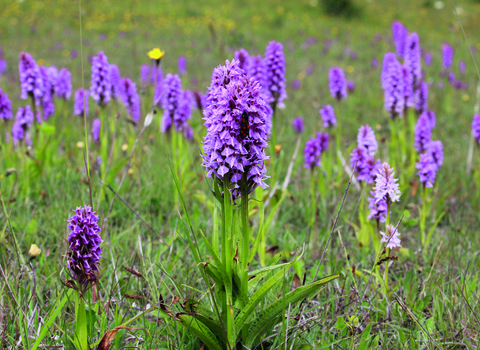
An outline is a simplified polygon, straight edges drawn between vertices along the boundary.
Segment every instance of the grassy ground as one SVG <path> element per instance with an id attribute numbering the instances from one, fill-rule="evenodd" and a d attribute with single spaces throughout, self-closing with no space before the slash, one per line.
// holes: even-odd
<path id="1" fill-rule="evenodd" d="M 325 17 L 316 0 L 288 2 L 276 1 L 165 1 L 157 2 L 123 1 L 81 2 L 83 48 L 80 43 L 78 2 L 50 1 L 1 2 L 0 7 L 0 37 L 9 71 L 0 78 L 0 87 L 11 96 L 14 109 L 26 104 L 19 97 L 17 62 L 19 51 L 29 51 L 40 63 L 70 68 L 74 88 L 89 85 L 90 65 L 87 58 L 102 49 L 125 75 L 139 82 L 140 64 L 149 63 L 145 53 L 155 45 L 165 49 L 164 72 L 176 72 L 177 57 L 185 55 L 188 61 L 187 74 L 181 78 L 184 88 L 206 91 L 214 67 L 233 57 L 233 52 L 242 47 L 255 54 L 262 53 L 270 39 L 283 42 L 287 65 L 288 98 L 277 116 L 277 143 L 281 145 L 274 176 L 280 183 L 285 178 L 298 137 L 290 127 L 294 116 L 304 116 L 306 128 L 285 199 L 267 233 L 267 240 L 251 269 L 290 259 L 307 242 L 306 255 L 286 277 L 283 286 L 269 294 L 263 307 L 297 283 L 295 277 L 312 281 L 349 178 L 337 160 L 333 144 L 322 169 L 312 174 L 303 167 L 303 143 L 323 127 L 317 111 L 323 103 L 334 103 L 328 91 L 328 68 L 338 64 L 356 84 L 356 89 L 336 112 L 343 129 L 341 151 L 347 162 L 359 127 L 367 123 L 375 129 L 382 160 L 390 160 L 390 127 L 383 105 L 383 92 L 380 86 L 380 68 L 372 69 L 371 58 L 382 59 L 385 52 L 394 50 L 389 34 L 392 20 L 400 20 L 411 30 L 419 33 L 422 50 L 433 52 L 433 66 L 424 67 L 427 82 L 432 82 L 428 105 L 438 115 L 434 137 L 444 143 L 445 159 L 434 189 L 428 192 L 427 231 L 432 229 L 431 245 L 422 247 L 420 227 L 421 191 L 408 159 L 395 165 L 402 192 L 401 202 L 392 206 L 392 222 L 405 215 L 400 228 L 403 249 L 395 253 L 400 258 L 389 267 L 391 293 L 387 299 L 380 281 L 369 276 L 376 259 L 372 243 L 365 244 L 365 233 L 375 228 L 363 219 L 367 190 L 351 185 L 320 274 L 342 273 L 342 278 L 329 285 L 307 304 L 308 325 L 297 328 L 295 348 L 308 343 L 314 348 L 475 348 L 479 344 L 478 269 L 478 184 L 480 180 L 477 148 L 473 152 L 473 174 L 466 173 L 470 141 L 470 126 L 476 100 L 476 70 L 450 0 L 439 10 L 430 1 L 357 1 L 364 11 L 358 19 L 348 20 Z M 181 301 L 204 299 L 207 293 L 187 242 L 188 231 L 169 168 L 169 156 L 175 164 L 194 229 L 211 235 L 214 202 L 200 162 L 201 140 L 205 133 L 199 110 L 192 113 L 196 142 L 172 149 L 170 140 L 159 132 L 158 118 L 147 128 L 133 154 L 131 171 L 119 189 L 138 131 L 125 121 L 125 110 L 114 103 L 105 112 L 115 130 L 106 180 L 119 195 L 102 186 L 95 162 L 101 146 L 89 141 L 93 205 L 102 218 L 103 237 L 100 283 L 96 292 L 102 301 L 87 315 L 92 345 L 109 329 L 122 324 L 163 299 L 169 304 L 177 295 Z M 36 135 L 35 147 L 28 156 L 24 149 L 14 149 L 3 137 L 12 124 L 0 125 L 0 189 L 3 202 L 0 217 L 0 264 L 3 270 L 0 280 L 0 343 L 2 348 L 31 347 L 50 314 L 68 291 L 59 281 L 68 279 L 65 270 L 67 246 L 67 221 L 75 207 L 90 203 L 90 193 L 84 165 L 84 149 L 77 143 L 85 141 L 83 120 L 73 117 L 71 101 L 57 101 L 55 118 Z M 177 342 L 177 348 L 199 349 L 201 345 L 193 336 L 154 311 L 143 314 L 117 335 L 114 348 L 166 348 L 165 342 Z M 74 302 L 69 298 L 60 316 L 50 326 L 43 343 L 74 348 L 66 336 L 74 331 Z M 480 8 L 474 1 L 453 1 L 471 47 L 480 49 L 480 37 L 476 26 Z M 455 47 L 454 71 L 470 87 L 458 91 L 441 78 L 441 43 L 447 42 Z M 277 196 L 264 192 L 266 214 L 274 213 Z M 142 91 L 143 116 L 148 112 L 152 92 Z M 43 253 L 29 262 L 28 249 L 36 243 Z M 311 177 L 325 187 L 310 198 Z M 272 347 L 285 347 L 281 325 Z M 315 225 L 309 225 L 313 202 L 318 203 Z M 460 59 L 467 61 L 467 73 L 461 76 L 457 68 Z M 138 269 L 146 278 L 135 277 L 123 267 Z M 209 259 L 204 242 L 198 243 L 203 259 Z M 254 232 L 258 230 L 258 214 L 251 215 Z M 95 108 L 91 102 L 92 115 L 86 120 L 89 134 Z M 300 88 L 294 91 L 291 82 L 299 78 Z M 31 338 L 21 337 L 25 323 Z M 326 39 L 333 40 L 331 50 L 325 51 Z M 349 51 L 357 52 L 357 59 L 350 58 Z M 128 295 L 143 297 L 133 301 Z M 290 314 L 300 314 L 297 307 Z"/>

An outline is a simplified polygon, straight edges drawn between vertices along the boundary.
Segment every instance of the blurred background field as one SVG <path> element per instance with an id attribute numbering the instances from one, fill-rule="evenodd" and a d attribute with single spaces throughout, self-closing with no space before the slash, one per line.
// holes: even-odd
<path id="1" fill-rule="evenodd" d="M 477 101 L 478 74 L 474 62 L 480 59 L 480 2 L 467 0 L 355 0 L 353 10 L 342 16 L 327 14 L 323 0 L 280 1 L 272 0 L 217 1 L 211 0 L 185 1 L 82 1 L 58 0 L 0 1 L 0 42 L 8 68 L 0 78 L 0 87 L 11 96 L 14 111 L 27 103 L 20 99 L 18 60 L 20 51 L 30 52 L 40 65 L 66 67 L 72 72 L 73 90 L 90 84 L 90 59 L 101 50 L 118 66 L 122 75 L 136 82 L 141 95 L 142 120 L 151 108 L 152 91 L 140 85 L 140 65 L 150 63 L 146 53 L 155 46 L 167 51 L 161 65 L 164 73 L 178 73 L 178 58 L 185 55 L 188 67 L 182 78 L 182 88 L 205 92 L 210 83 L 213 68 L 233 58 L 234 52 L 244 47 L 251 54 L 264 54 L 266 46 L 272 39 L 283 43 L 286 61 L 287 93 L 285 108 L 278 111 L 277 142 L 280 146 L 277 168 L 279 182 L 285 178 L 297 139 L 290 126 L 295 116 L 303 116 L 306 126 L 288 193 L 267 235 L 267 264 L 289 255 L 308 240 L 309 181 L 308 169 L 303 169 L 303 144 L 323 127 L 318 111 L 322 104 L 335 103 L 328 90 L 328 70 L 339 65 L 356 86 L 343 105 L 338 120 L 342 120 L 344 157 L 348 160 L 360 125 L 369 124 L 376 132 L 381 158 L 386 157 L 390 130 L 380 80 L 381 65 L 384 53 L 395 50 L 391 37 L 391 23 L 396 20 L 419 34 L 422 53 L 432 53 L 432 65 L 426 66 L 422 57 L 425 80 L 429 85 L 429 107 L 437 114 L 435 137 L 444 143 L 445 161 L 431 195 L 436 206 L 429 225 L 445 212 L 436 227 L 431 248 L 423 253 L 419 248 L 418 212 L 420 199 L 417 176 L 409 178 L 397 168 L 403 200 L 393 209 L 395 220 L 406 214 L 401 230 L 404 250 L 390 275 L 423 325 L 444 342 L 444 348 L 472 348 L 480 330 L 478 307 L 479 195 L 479 151 L 473 146 L 473 174 L 467 174 L 472 119 Z M 9 273 L 10 284 L 26 295 L 34 295 L 39 313 L 49 309 L 62 290 L 61 280 L 68 245 L 66 221 L 75 207 L 89 203 L 89 189 L 84 170 L 84 153 L 77 143 L 85 141 L 82 119 L 74 116 L 71 102 L 59 101 L 45 149 L 35 151 L 45 160 L 41 166 L 30 156 L 1 147 L 0 174 L 15 167 L 16 176 L 0 176 L 0 188 L 17 244 L 6 234 L 1 235 L 0 262 Z M 151 301 L 160 293 L 169 301 L 179 293 L 182 300 L 199 296 L 200 275 L 187 248 L 186 230 L 168 165 L 171 153 L 166 136 L 160 133 L 158 117 L 142 138 L 133 159 L 133 166 L 119 195 L 151 225 L 151 230 L 120 200 L 114 202 L 104 235 L 101 288 L 108 295 L 119 285 L 122 294 L 141 294 Z M 195 142 L 184 149 L 182 186 L 195 227 L 208 232 L 212 224 L 209 214 L 214 205 L 201 163 L 201 141 L 205 133 L 201 111 L 194 110 L 191 122 L 195 131 Z M 359 269 L 369 269 L 375 257 L 354 239 L 358 227 L 356 205 L 362 192 L 352 185 L 338 227 L 346 241 L 342 243 L 335 235 L 323 273 L 348 272 L 352 262 Z M 404 348 L 408 338 L 409 348 L 425 348 L 427 340 L 419 327 L 405 313 L 387 311 L 389 306 L 373 290 L 369 295 L 375 316 L 369 347 Z M 320 336 L 326 349 L 335 345 L 350 346 L 350 333 L 337 324 L 339 315 L 361 333 L 359 323 L 348 318 L 348 307 L 335 300 L 347 300 L 352 289 L 338 283 L 326 291 L 321 302 L 332 302 L 333 307 L 324 309 L 325 318 L 304 337 L 312 343 Z M 311 278 L 348 180 L 346 173 L 327 185 L 328 193 L 318 194 L 326 200 L 326 210 L 316 224 L 319 234 L 318 246 L 299 268 Z M 138 130 L 119 118 L 108 183 L 117 188 Z M 43 253 L 34 262 L 37 273 L 36 289 L 24 283 L 22 259 L 15 252 L 15 245 L 26 261 L 30 244 L 37 244 Z M 441 47 L 446 42 L 455 48 L 453 71 L 465 85 L 456 89 L 441 74 Z M 141 348 L 153 348 L 169 335 L 156 319 L 141 318 L 135 326 L 151 330 Z M 94 167 L 92 182 L 94 201 L 100 204 L 95 210 L 103 217 L 108 215 L 113 194 L 102 186 Z M 120 299 L 122 320 L 135 315 L 148 302 Z M 130 266 L 157 277 L 155 285 L 136 282 L 121 267 Z M 52 337 L 69 329 L 72 316 L 71 311 L 50 330 Z M 93 165 L 100 149 L 93 141 L 88 146 Z M 123 108 L 108 106 L 109 116 L 124 115 Z M 12 125 L 0 125 L 0 143 Z M 96 108 L 90 100 L 91 115 L 87 122 L 88 134 Z M 125 348 L 125 334 L 115 342 L 117 348 Z M 466 72 L 462 74 L 458 68 L 460 60 L 466 61 Z M 5 336 L 5 347 L 10 349 L 14 341 Z M 83 42 L 81 46 L 79 13 L 81 17 Z M 347 248 L 351 262 L 347 262 L 343 243 Z M 68 138 L 61 132 L 69 126 Z M 2 211 L 0 224 L 7 218 Z"/>

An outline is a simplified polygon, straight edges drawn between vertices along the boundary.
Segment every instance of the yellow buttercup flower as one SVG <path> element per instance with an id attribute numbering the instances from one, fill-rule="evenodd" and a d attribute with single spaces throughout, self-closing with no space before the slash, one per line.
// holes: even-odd
<path id="1" fill-rule="evenodd" d="M 163 51 L 158 48 L 153 48 L 155 49 L 150 50 L 147 54 L 150 59 L 160 60 L 163 57 L 165 53 L 165 51 Z"/>
<path id="2" fill-rule="evenodd" d="M 41 252 L 41 250 L 34 244 L 32 244 L 29 251 L 29 254 L 32 259 L 36 258 Z"/>

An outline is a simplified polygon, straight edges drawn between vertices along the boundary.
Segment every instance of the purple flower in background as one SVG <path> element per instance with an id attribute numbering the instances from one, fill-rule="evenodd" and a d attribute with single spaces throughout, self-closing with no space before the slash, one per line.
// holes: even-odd
<path id="1" fill-rule="evenodd" d="M 306 142 L 304 153 L 305 163 L 304 167 L 312 169 L 316 166 L 321 166 L 321 157 L 322 153 L 328 150 L 329 135 L 326 133 L 317 132 L 317 136 L 314 138 L 312 138 Z"/>
<path id="2" fill-rule="evenodd" d="M 62 68 L 58 73 L 55 86 L 54 87 L 55 93 L 58 97 L 63 99 L 66 100 L 70 99 L 72 89 L 71 80 L 71 73 L 66 68 Z"/>
<path id="3" fill-rule="evenodd" d="M 181 80 L 179 76 L 168 73 L 165 78 L 163 85 L 163 96 L 161 100 L 164 111 L 162 121 L 162 126 L 161 131 L 164 133 L 169 132 L 171 129 L 175 114 L 178 107 L 182 86 L 181 85 Z"/>
<path id="4" fill-rule="evenodd" d="M 418 152 L 422 152 L 426 150 L 429 142 L 430 144 L 432 134 L 432 130 L 430 121 L 426 115 L 427 114 L 422 114 L 418 120 L 415 127 L 414 136 L 414 142 L 415 148 Z"/>
<path id="5" fill-rule="evenodd" d="M 406 49 L 405 47 L 407 44 L 407 38 L 408 32 L 407 28 L 404 27 L 401 22 L 397 21 L 395 21 L 392 25 L 392 34 L 397 53 L 399 57 L 404 58 Z"/>
<path id="6" fill-rule="evenodd" d="M 417 113 L 417 114 L 421 114 L 428 109 L 428 86 L 426 82 L 422 82 L 416 92 L 415 97 L 415 109 Z"/>
<path id="7" fill-rule="evenodd" d="M 304 121 L 302 117 L 297 117 L 293 120 L 292 124 L 293 128 L 296 133 L 303 133 L 304 129 Z"/>
<path id="8" fill-rule="evenodd" d="M 40 66 L 41 76 L 42 74 L 43 86 L 44 90 L 42 94 L 41 101 L 41 108 L 42 106 L 44 120 L 46 120 L 50 117 L 54 115 L 55 107 L 53 102 L 54 92 L 54 88 L 57 81 L 58 71 L 56 67 L 48 67 Z"/>
<path id="9" fill-rule="evenodd" d="M 156 86 L 163 81 L 163 72 L 160 65 L 157 67 L 156 65 L 152 65 L 151 74 L 151 84 L 154 86 Z"/>
<path id="10" fill-rule="evenodd" d="M 15 117 L 15 122 L 12 128 L 12 137 L 14 144 L 17 144 L 23 140 L 29 145 L 29 141 L 28 132 L 33 124 L 34 120 L 34 115 L 29 104 L 25 108 L 19 107 Z"/>
<path id="11" fill-rule="evenodd" d="M 70 53 L 70 57 L 73 59 L 77 58 L 78 56 L 78 51 L 76 49 L 72 49 Z"/>
<path id="12" fill-rule="evenodd" d="M 195 100 L 196 106 L 196 107 L 199 111 L 203 111 L 204 107 L 205 109 L 206 101 L 206 96 L 201 93 L 200 91 L 196 90 L 193 91 L 193 96 Z"/>
<path id="13" fill-rule="evenodd" d="M 352 169 L 354 168 L 358 175 L 357 178 L 360 181 L 364 181 L 368 183 L 373 183 L 381 167 L 381 163 L 379 159 L 377 161 L 373 156 L 369 156 L 368 152 L 366 148 L 359 147 L 352 150 L 350 161 L 350 165 Z"/>
<path id="14" fill-rule="evenodd" d="M 416 168 L 419 169 L 418 174 L 420 178 L 420 182 L 427 188 L 431 188 L 435 182 L 436 173 L 437 167 L 430 154 L 428 152 L 420 154 L 420 161 L 416 164 Z"/>
<path id="15" fill-rule="evenodd" d="M 180 56 L 178 59 L 178 70 L 179 74 L 184 75 L 186 74 L 187 65 L 187 61 L 185 56 Z"/>
<path id="16" fill-rule="evenodd" d="M 347 92 L 349 93 L 353 93 L 355 90 L 355 84 L 352 80 L 348 80 L 347 83 Z"/>
<path id="17" fill-rule="evenodd" d="M 444 88 L 444 84 L 443 81 L 439 81 L 438 84 L 437 84 L 440 89 L 443 89 Z"/>
<path id="18" fill-rule="evenodd" d="M 421 80 L 421 53 L 418 34 L 414 32 L 408 35 L 405 50 L 405 59 L 404 63 L 410 76 L 412 89 L 415 89 Z"/>
<path id="19" fill-rule="evenodd" d="M 239 61 L 239 68 L 243 70 L 245 72 L 244 73 L 248 74 L 249 68 L 250 57 L 248 51 L 242 48 L 238 51 L 235 51 L 234 56 L 236 58 L 234 59 Z"/>
<path id="20" fill-rule="evenodd" d="M 400 197 L 401 193 L 399 189 L 398 179 L 394 179 L 394 172 L 388 163 L 383 163 L 382 166 L 378 172 L 375 182 L 374 193 L 375 191 L 375 200 L 377 204 L 382 200 L 386 201 L 387 204 L 398 201 Z"/>
<path id="21" fill-rule="evenodd" d="M 371 59 L 371 66 L 373 69 L 377 69 L 378 67 L 378 59 L 374 57 L 374 58 Z"/>
<path id="22" fill-rule="evenodd" d="M 323 120 L 323 124 L 326 128 L 335 126 L 338 124 L 337 123 L 334 110 L 332 106 L 330 105 L 323 105 L 319 112 Z"/>
<path id="23" fill-rule="evenodd" d="M 89 92 L 88 90 L 84 90 L 80 87 L 79 89 L 75 91 L 74 100 L 74 115 L 79 116 L 81 116 L 88 115 L 89 109 L 88 96 L 89 98 Z"/>
<path id="24" fill-rule="evenodd" d="M 332 97 L 333 97 L 339 100 L 346 98 L 347 96 L 346 84 L 345 75 L 342 69 L 338 67 L 332 67 L 329 71 L 329 86 Z"/>
<path id="25" fill-rule="evenodd" d="M 443 44 L 442 47 L 442 65 L 445 70 L 449 70 L 452 66 L 453 62 L 454 51 L 452 47 L 451 46 L 447 44 Z"/>
<path id="26" fill-rule="evenodd" d="M 145 64 L 144 63 L 141 67 L 140 76 L 142 85 L 145 86 L 149 85 L 150 81 L 150 69 L 149 65 Z"/>
<path id="27" fill-rule="evenodd" d="M 461 74 L 464 74 L 466 71 L 466 64 L 464 60 L 460 60 L 459 63 L 459 70 Z"/>
<path id="28" fill-rule="evenodd" d="M 283 50 L 283 46 L 280 42 L 271 41 L 267 46 L 265 55 L 266 75 L 266 89 L 271 97 L 269 102 L 274 105 L 283 106 L 283 100 L 287 97 L 285 87 L 285 60 Z"/>
<path id="29" fill-rule="evenodd" d="M 390 66 L 393 62 L 397 62 L 397 60 L 395 54 L 393 53 L 387 52 L 389 53 L 386 53 L 383 59 L 382 66 L 381 79 L 382 87 L 384 90 L 388 88 L 389 82 Z"/>
<path id="30" fill-rule="evenodd" d="M 174 115 L 173 120 L 176 131 L 182 131 L 187 124 L 192 115 L 192 105 L 194 104 L 193 97 L 192 93 L 188 90 L 183 90 L 185 91 L 181 91 L 178 102 L 178 107 Z"/>
<path id="31" fill-rule="evenodd" d="M 404 100 L 405 108 L 410 107 L 414 107 L 415 97 L 414 92 L 413 77 L 408 71 L 407 67 L 404 65 L 401 67 L 402 69 L 404 85 Z"/>
<path id="32" fill-rule="evenodd" d="M 103 107 L 110 101 L 111 97 L 112 84 L 110 80 L 110 67 L 107 56 L 103 52 L 99 52 L 97 55 L 92 58 L 91 75 L 91 82 L 90 93 L 94 100 L 97 104 Z"/>
<path id="33" fill-rule="evenodd" d="M 7 70 L 7 63 L 4 58 L 0 58 L 0 75 L 6 72 Z"/>
<path id="34" fill-rule="evenodd" d="M 430 52 L 426 52 L 428 53 L 425 53 L 424 60 L 426 65 L 429 66 L 432 64 L 432 54 Z"/>
<path id="35" fill-rule="evenodd" d="M 266 89 L 267 85 L 267 73 L 266 60 L 260 55 L 255 56 L 250 56 L 248 67 L 248 75 L 258 82 L 262 89 Z"/>
<path id="36" fill-rule="evenodd" d="M 19 74 L 21 86 L 21 98 L 26 99 L 30 96 L 32 96 L 36 104 L 39 104 L 44 90 L 44 85 L 41 72 L 39 67 L 36 62 L 29 53 L 21 52 L 19 62 Z"/>
<path id="37" fill-rule="evenodd" d="M 435 128 L 436 124 L 436 117 L 434 111 L 430 110 L 427 110 L 422 113 L 422 114 L 426 116 L 426 117 L 429 121 L 430 125 L 430 128 L 433 130 Z"/>
<path id="38" fill-rule="evenodd" d="M 114 64 L 110 64 L 109 67 L 108 77 L 111 87 L 111 97 L 118 101 L 122 98 L 122 86 L 121 75 L 118 66 Z"/>
<path id="39" fill-rule="evenodd" d="M 100 140 L 101 122 L 101 120 L 99 119 L 94 119 L 92 126 L 92 133 L 94 141 L 98 143 Z"/>
<path id="40" fill-rule="evenodd" d="M 386 221 L 387 211 L 388 210 L 386 201 L 383 199 L 376 203 L 375 194 L 372 190 L 370 193 L 372 197 L 368 198 L 369 204 L 370 213 L 367 219 L 374 219 L 378 221 L 376 222 L 382 222 L 382 223 Z"/>
<path id="41" fill-rule="evenodd" d="M 137 94 L 136 84 L 132 82 L 129 78 L 122 78 L 120 88 L 122 101 L 131 117 L 134 122 L 137 123 L 140 121 L 140 101 L 138 93 Z"/>
<path id="42" fill-rule="evenodd" d="M 245 75 L 239 67 L 239 61 L 233 59 L 231 63 L 227 60 L 225 66 L 219 66 L 214 69 L 211 85 L 208 90 L 207 106 L 204 111 L 204 117 L 207 133 L 203 142 L 203 166 L 208 170 L 207 177 L 214 175 L 219 179 L 238 185 L 244 177 L 247 181 L 246 185 L 249 191 L 254 189 L 257 185 L 263 188 L 268 186 L 263 182 L 266 178 L 266 169 L 263 163 L 267 157 L 264 152 L 267 145 L 267 102 L 261 92 L 261 86 L 254 80 Z"/>
<path id="43" fill-rule="evenodd" d="M 352 51 L 350 54 L 350 59 L 355 60 L 358 58 L 357 52 L 356 51 Z"/>
<path id="44" fill-rule="evenodd" d="M 99 218 L 95 213 L 90 206 L 76 207 L 75 214 L 68 221 L 68 227 L 70 231 L 68 238 L 69 243 L 68 266 L 75 280 L 85 288 L 86 284 L 90 281 L 95 281 L 97 278 L 99 260 L 102 256 L 102 251 L 100 245 L 103 242 L 100 236 L 101 229 L 98 224 Z"/>
<path id="45" fill-rule="evenodd" d="M 11 102 L 9 99 L 7 94 L 3 92 L 1 88 L 0 89 L 0 120 L 4 120 L 5 122 L 12 119 L 12 111 Z"/>
<path id="46" fill-rule="evenodd" d="M 357 140 L 359 148 L 363 148 L 367 151 L 367 155 L 371 157 L 372 157 L 376 154 L 378 147 L 378 146 L 377 142 L 375 138 L 375 133 L 372 128 L 368 125 L 364 125 L 360 127 L 357 137 Z"/>
<path id="47" fill-rule="evenodd" d="M 194 132 L 193 128 L 188 124 L 185 124 L 183 127 L 182 136 L 190 142 L 193 142 L 194 138 Z"/>
<path id="48" fill-rule="evenodd" d="M 477 142 L 480 146 L 480 114 L 475 114 L 472 123 L 472 130 L 474 137 L 477 141 Z"/>
<path id="49" fill-rule="evenodd" d="M 438 141 L 431 141 L 427 146 L 427 152 L 431 157 L 432 158 L 432 162 L 435 166 L 437 169 L 443 165 L 444 155 L 443 150 L 443 146 L 442 142 L 437 140 Z"/>
<path id="50" fill-rule="evenodd" d="M 300 80 L 298 79 L 294 79 L 292 82 L 292 87 L 294 90 L 298 90 L 300 86 Z"/>
<path id="51" fill-rule="evenodd" d="M 454 72 L 449 72 L 448 75 L 448 80 L 451 85 L 453 85 L 454 84 L 456 80 L 456 76 Z"/>
<path id="52" fill-rule="evenodd" d="M 396 60 L 389 64 L 388 74 L 385 79 L 385 90 L 384 94 L 385 102 L 385 108 L 389 113 L 390 117 L 393 119 L 397 116 L 401 118 L 405 107 L 405 88 L 404 77 L 402 67 L 399 62 Z"/>
<path id="53" fill-rule="evenodd" d="M 392 248 L 401 247 L 400 235 L 402 235 L 397 231 L 395 226 L 391 225 L 387 225 L 387 233 L 380 231 L 380 233 L 382 236 L 382 238 L 380 242 L 385 243 L 387 243 L 386 247 L 388 248 Z"/>

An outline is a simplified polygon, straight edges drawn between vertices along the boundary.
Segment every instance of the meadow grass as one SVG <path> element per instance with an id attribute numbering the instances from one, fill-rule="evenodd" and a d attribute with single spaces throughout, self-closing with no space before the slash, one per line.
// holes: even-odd
<path id="1" fill-rule="evenodd" d="M 103 49 L 122 74 L 139 83 L 140 65 L 149 62 L 145 52 L 158 45 L 167 52 L 162 62 L 164 73 L 177 71 L 177 57 L 187 56 L 187 73 L 182 78 L 183 88 L 205 91 L 210 82 L 212 70 L 243 47 L 253 54 L 263 53 L 269 40 L 282 41 L 286 58 L 288 97 L 276 116 L 276 139 L 281 148 L 276 157 L 275 184 L 268 182 L 270 189 L 253 193 L 250 205 L 252 226 L 257 233 L 262 209 L 272 220 L 259 253 L 249 270 L 292 260 L 305 246 L 304 257 L 296 262 L 279 287 L 269 293 L 259 309 L 265 308 L 283 293 L 313 280 L 318 267 L 320 276 L 338 273 L 343 275 L 300 306 L 288 308 L 270 340 L 272 348 L 336 348 L 470 348 L 476 348 L 480 341 L 478 251 L 479 149 L 473 148 L 472 173 L 467 173 L 471 123 L 476 102 L 478 76 L 459 23 L 460 19 L 471 47 L 480 49 L 480 37 L 477 30 L 480 6 L 472 1 L 456 1 L 458 20 L 449 1 L 439 10 L 430 1 L 359 1 L 363 14 L 351 20 L 324 16 L 317 1 L 197 1 L 123 1 L 82 2 L 83 68 L 80 53 L 79 3 L 60 0 L 0 3 L 0 40 L 9 69 L 0 78 L 0 87 L 11 96 L 14 111 L 27 103 L 19 98 L 18 52 L 29 51 L 39 63 L 70 69 L 74 90 L 82 86 L 82 71 L 86 89 L 90 82 L 90 57 Z M 193 110 L 194 143 L 182 142 L 181 153 L 160 130 L 158 113 L 135 144 L 144 121 L 136 128 L 125 121 L 125 108 L 113 102 L 103 111 L 114 131 L 109 137 L 106 175 L 95 162 L 102 148 L 91 140 L 90 129 L 97 107 L 90 102 L 91 115 L 87 119 L 88 142 L 84 142 L 84 119 L 73 116 L 72 101 L 57 100 L 55 116 L 34 135 L 35 148 L 29 153 L 4 141 L 13 123 L 0 125 L 0 194 L 2 200 L 0 214 L 0 347 L 31 349 L 44 330 L 42 346 L 74 348 L 75 301 L 72 293 L 61 283 L 66 281 L 67 221 L 75 207 L 90 203 L 90 188 L 85 165 L 85 148 L 88 144 L 93 207 L 101 217 L 103 252 L 99 282 L 93 293 L 99 302 L 87 301 L 86 320 L 92 348 L 107 331 L 124 324 L 111 346 L 115 348 L 162 348 L 201 349 L 202 343 L 178 322 L 168 321 L 160 309 L 150 308 L 163 303 L 180 312 L 186 300 L 206 300 L 210 297 L 189 245 L 188 214 L 198 238 L 199 231 L 212 236 L 215 201 L 200 158 L 201 141 L 205 133 L 201 111 Z M 390 37 L 392 20 L 400 20 L 409 30 L 418 32 L 422 49 L 433 54 L 433 65 L 423 66 L 427 82 L 433 82 L 429 92 L 429 107 L 438 115 L 434 138 L 444 143 L 445 161 L 434 188 L 427 193 L 426 231 L 432 230 L 430 245 L 421 247 L 421 186 L 416 175 L 408 170 L 409 159 L 395 165 L 396 177 L 400 177 L 401 200 L 392 206 L 391 223 L 399 225 L 403 247 L 388 269 L 390 296 L 386 299 L 382 281 L 372 271 L 377 259 L 373 244 L 359 244 L 359 236 L 375 227 L 362 216 L 369 189 L 351 184 L 329 245 L 325 247 L 350 177 L 339 162 L 332 141 L 326 165 L 311 173 L 303 167 L 303 143 L 323 129 L 318 110 L 322 104 L 335 103 L 328 90 L 328 68 L 340 65 L 357 88 L 343 103 L 336 116 L 342 126 L 342 155 L 348 164 L 359 126 L 369 124 L 376 132 L 381 159 L 389 159 L 390 127 L 380 84 L 380 68 L 372 69 L 371 58 L 381 61 L 385 52 L 394 50 Z M 448 42 L 455 48 L 454 72 L 470 86 L 458 91 L 441 77 L 441 43 Z M 149 113 L 153 92 L 151 87 L 141 90 L 142 115 Z M 290 127 L 295 115 L 305 118 L 305 131 L 300 137 Z M 181 206 L 170 168 L 175 169 L 186 206 Z M 208 261 L 210 254 L 204 240 L 197 241 L 201 260 Z M 280 191 L 290 164 L 293 168 L 287 190 Z M 32 243 L 43 251 L 35 260 L 28 255 Z M 463 77 L 458 71 L 458 61 L 466 60 L 468 69 Z M 319 188 L 312 197 L 310 191 L 312 178 Z M 298 136 L 301 140 L 300 152 L 293 158 Z M 301 82 L 298 91 L 291 88 L 294 78 Z M 326 50 L 326 39 L 333 41 L 330 49 Z M 51 317 L 62 302 L 58 317 Z M 140 271 L 141 278 L 127 270 Z"/>

